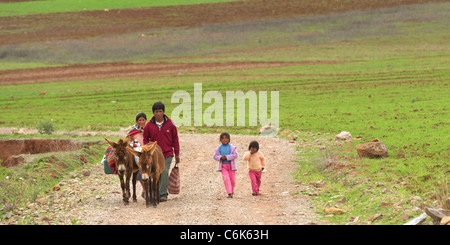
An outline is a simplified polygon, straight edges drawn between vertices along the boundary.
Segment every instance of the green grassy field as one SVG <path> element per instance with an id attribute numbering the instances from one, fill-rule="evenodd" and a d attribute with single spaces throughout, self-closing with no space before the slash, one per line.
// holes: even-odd
<path id="1" fill-rule="evenodd" d="M 104 1 L 86 0 L 54 0 L 50 1 L 32 1 L 8 3 L 0 3 L 0 16 L 14 16 L 19 15 L 40 14 L 61 12 L 98 10 L 111 9 L 136 8 L 143 7 L 167 6 L 176 5 L 199 4 L 205 3 L 228 2 L 237 0 L 154 0 L 150 1 L 140 0 L 127 1 L 113 0 Z"/>
<path id="2" fill-rule="evenodd" d="M 53 120 L 57 130 L 114 130 L 131 125 L 135 114 L 141 110 L 151 115 L 151 105 L 158 100 L 165 102 L 168 116 L 177 105 L 170 103 L 171 95 L 178 90 L 185 90 L 193 96 L 194 83 L 202 83 L 204 92 L 219 91 L 225 99 L 225 91 L 280 91 L 280 127 L 286 138 L 295 134 L 303 141 L 312 145 L 316 139 L 328 147 L 324 152 L 313 146 L 298 146 L 299 169 L 294 178 L 306 184 L 322 180 L 327 183 L 314 198 L 320 214 L 324 207 L 337 205 L 346 210 L 346 214 L 323 218 L 338 224 L 344 224 L 358 218 L 360 223 L 387 224 L 405 224 L 404 213 L 411 219 L 422 212 L 413 208 L 421 205 L 436 206 L 442 196 L 448 195 L 450 143 L 450 96 L 450 47 L 448 42 L 450 31 L 448 26 L 450 3 L 432 3 L 368 11 L 353 11 L 345 13 L 267 21 L 256 21 L 243 24 L 222 24 L 193 28 L 168 30 L 145 45 L 135 33 L 110 38 L 123 40 L 120 45 L 128 47 L 121 53 L 111 54 L 101 48 L 91 49 L 108 40 L 106 36 L 98 39 L 56 41 L 48 43 L 9 46 L 10 49 L 31 51 L 25 59 L 19 57 L 4 61 L 6 69 L 46 66 L 52 64 L 116 61 L 146 62 L 150 61 L 181 62 L 258 61 L 323 61 L 314 63 L 289 67 L 232 71 L 176 74 L 144 79 L 118 79 L 7 86 L 2 86 L 0 93 L 0 125 L 4 127 L 34 127 L 40 119 Z M 370 141 L 379 138 L 389 149 L 390 157 L 383 159 L 359 159 L 354 145 Z M 232 133 L 257 134 L 257 127 L 196 127 L 195 132 L 218 132 L 226 129 Z M 348 163 L 357 165 L 356 169 L 347 168 L 340 171 L 325 170 L 326 160 L 338 156 L 345 156 Z M 342 131 L 348 131 L 362 139 L 335 146 L 333 138 Z M 64 60 L 64 53 L 71 53 L 74 42 L 81 52 L 71 60 Z M 204 33 L 219 33 L 220 38 L 207 38 Z M 336 204 L 336 200 L 345 197 L 347 201 L 343 204 Z M 419 196 L 422 200 L 418 202 L 410 196 Z M 57 44 L 59 49 L 43 48 L 52 46 Z M 39 91 L 45 91 L 48 95 L 40 96 Z M 162 52 L 151 52 L 162 47 Z M 396 204 L 391 206 L 381 202 Z"/>

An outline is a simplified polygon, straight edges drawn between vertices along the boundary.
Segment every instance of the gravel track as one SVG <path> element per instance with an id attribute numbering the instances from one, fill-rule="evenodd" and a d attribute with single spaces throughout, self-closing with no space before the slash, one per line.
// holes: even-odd
<path id="1" fill-rule="evenodd" d="M 214 149 L 219 143 L 219 135 L 205 134 L 180 134 L 181 156 L 180 168 L 181 182 L 181 190 L 179 195 L 169 195 L 168 202 L 160 203 L 157 208 L 150 207 L 146 208 L 144 199 L 140 197 L 141 185 L 137 185 L 138 201 L 125 206 L 122 202 L 121 191 L 117 176 L 104 174 L 102 165 L 96 164 L 90 169 L 74 173 L 72 177 L 61 182 L 59 191 L 54 191 L 43 200 L 51 200 L 53 207 L 47 211 L 46 216 L 41 219 L 51 223 L 69 224 L 74 222 L 90 225 L 242 225 L 293 225 L 316 224 L 314 209 L 310 203 L 308 196 L 294 193 L 305 186 L 296 185 L 293 180 L 292 175 L 298 163 L 294 162 L 294 152 L 293 145 L 286 140 L 274 137 L 231 135 L 231 144 L 236 145 L 239 155 L 237 163 L 236 185 L 234 198 L 227 198 L 220 173 L 216 171 L 217 163 L 212 158 Z M 267 162 L 267 172 L 262 175 L 261 196 L 252 196 L 249 176 L 246 164 L 242 159 L 243 155 L 251 140 L 257 140 L 260 144 L 260 149 L 265 155 Z"/>

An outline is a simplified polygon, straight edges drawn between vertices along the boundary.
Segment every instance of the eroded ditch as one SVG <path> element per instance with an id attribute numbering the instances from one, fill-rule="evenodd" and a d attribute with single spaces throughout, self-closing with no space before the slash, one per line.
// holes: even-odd
<path id="1" fill-rule="evenodd" d="M 25 154 L 36 154 L 53 152 L 68 151 L 73 151 L 78 150 L 85 146 L 91 144 L 88 142 L 81 142 L 70 139 L 14 139 L 10 140 L 0 140 L 0 159 L 2 159 L 1 166 L 10 167 L 19 165 L 25 159 L 20 155 Z"/>

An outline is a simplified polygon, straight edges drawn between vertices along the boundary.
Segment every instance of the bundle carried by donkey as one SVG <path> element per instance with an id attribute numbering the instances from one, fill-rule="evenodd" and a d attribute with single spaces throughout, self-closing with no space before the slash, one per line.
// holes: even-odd
<path id="1" fill-rule="evenodd" d="M 137 203 L 136 192 L 136 185 L 137 175 L 139 168 L 137 164 L 133 155 L 127 149 L 129 142 L 128 138 L 125 140 L 119 139 L 118 142 L 112 142 L 105 138 L 106 141 L 115 149 L 114 154 L 116 157 L 115 168 L 120 180 L 122 191 L 124 204 L 126 205 L 129 203 L 130 193 L 130 182 L 131 176 L 133 177 L 132 181 L 133 187 L 133 201 Z"/>
<path id="2" fill-rule="evenodd" d="M 141 172 L 142 178 L 144 182 L 145 192 L 146 206 L 149 207 L 151 203 L 155 208 L 159 204 L 160 194 L 160 176 L 165 167 L 165 162 L 163 153 L 161 147 L 155 142 L 150 142 L 143 146 L 141 152 L 136 151 L 130 147 L 127 147 L 127 150 L 139 158 L 138 165 Z"/>

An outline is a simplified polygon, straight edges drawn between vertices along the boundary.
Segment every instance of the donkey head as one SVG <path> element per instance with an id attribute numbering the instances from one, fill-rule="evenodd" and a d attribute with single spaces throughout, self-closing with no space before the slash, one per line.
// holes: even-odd
<path id="1" fill-rule="evenodd" d="M 131 152 L 135 156 L 139 157 L 138 165 L 140 169 L 142 177 L 143 182 L 144 181 L 148 180 L 150 176 L 151 176 L 155 169 L 155 164 L 154 162 L 156 161 L 154 155 L 157 144 L 156 140 L 155 142 L 142 146 L 142 150 L 143 151 L 139 152 L 135 150 L 130 147 L 127 147 L 127 150 Z"/>
<path id="2" fill-rule="evenodd" d="M 116 157 L 116 170 L 120 173 L 118 174 L 123 174 L 126 170 L 128 162 L 128 154 L 126 148 L 129 144 L 129 140 L 127 138 L 125 141 L 121 139 L 118 140 L 118 142 L 112 142 L 105 138 L 106 141 L 115 149 L 114 154 Z"/>

